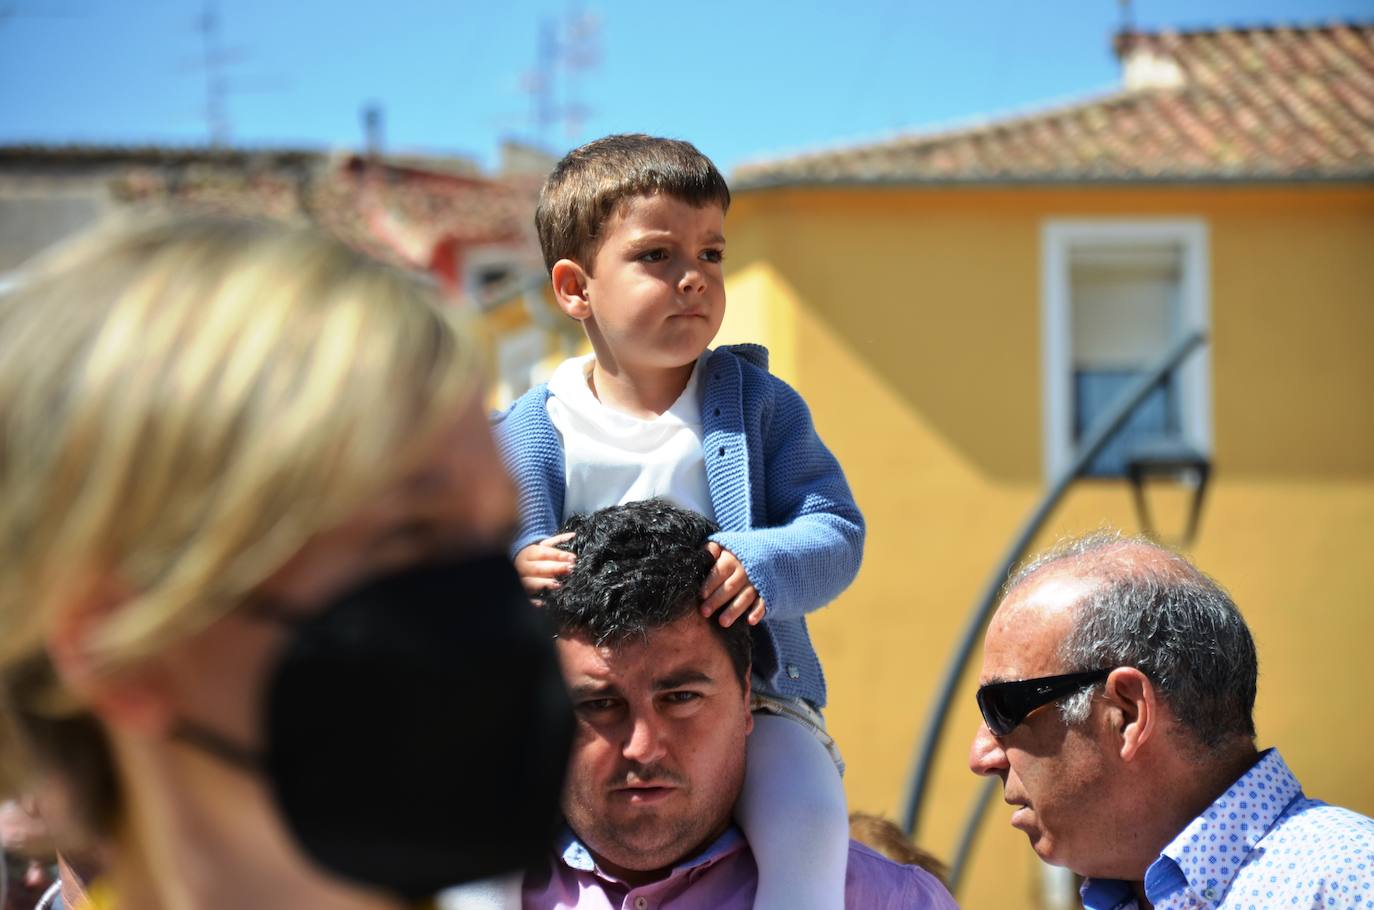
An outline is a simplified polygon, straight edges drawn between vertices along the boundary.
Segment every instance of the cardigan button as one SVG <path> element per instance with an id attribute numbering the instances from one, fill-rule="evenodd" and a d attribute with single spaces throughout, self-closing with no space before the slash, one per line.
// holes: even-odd
<path id="1" fill-rule="evenodd" d="M 721 414 L 721 409 L 719 408 L 715 408 L 714 411 L 714 416 L 719 417 Z"/>
<path id="2" fill-rule="evenodd" d="M 722 457 L 726 455 L 726 451 L 725 447 L 720 447 L 718 451 L 718 455 Z"/>
<path id="3" fill-rule="evenodd" d="M 788 664 L 785 668 L 786 675 L 791 679 L 795 680 L 800 678 L 801 674 L 800 670 L 796 665 Z"/>

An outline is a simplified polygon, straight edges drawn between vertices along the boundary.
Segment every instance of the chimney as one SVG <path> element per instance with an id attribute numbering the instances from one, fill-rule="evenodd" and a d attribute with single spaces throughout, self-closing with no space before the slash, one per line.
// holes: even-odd
<path id="1" fill-rule="evenodd" d="M 382 153 L 383 139 L 383 110 L 380 103 L 374 102 L 365 106 L 362 115 L 364 129 L 366 150 L 368 158 L 374 161 L 378 159 Z"/>
<path id="2" fill-rule="evenodd" d="M 1161 51 L 1157 37 L 1126 30 L 1117 34 L 1114 43 L 1115 52 L 1122 64 L 1123 87 L 1128 91 L 1178 88 L 1186 83 L 1185 73 L 1175 58 Z"/>

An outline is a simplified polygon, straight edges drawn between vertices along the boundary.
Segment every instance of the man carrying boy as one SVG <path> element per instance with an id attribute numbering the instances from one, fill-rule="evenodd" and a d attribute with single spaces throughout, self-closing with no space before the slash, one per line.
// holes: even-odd
<path id="1" fill-rule="evenodd" d="M 623 134 L 599 139 L 564 156 L 546 182 L 535 219 L 558 306 L 584 326 L 594 354 L 562 363 L 547 384 L 532 389 L 499 418 L 494 431 L 519 489 L 521 525 L 513 553 L 527 591 L 536 599 L 557 586 L 574 561 L 554 533 L 567 517 L 658 496 L 711 518 L 722 528 L 706 544 L 714 565 L 703 587 L 701 612 L 728 627 L 742 617 L 755 628 L 754 708 L 760 712 L 750 744 L 749 769 L 737 814 L 760 868 L 757 907 L 841 908 L 848 846 L 847 815 L 834 745 L 824 730 L 825 684 L 803 617 L 833 599 L 851 583 L 861 561 L 865 525 L 838 464 L 816 435 L 806 405 L 793 389 L 767 372 L 767 352 L 752 344 L 709 349 L 724 315 L 724 217 L 731 198 L 724 180 L 708 159 L 686 142 Z"/>
<path id="2" fill-rule="evenodd" d="M 731 824 L 731 810 L 745 777 L 746 743 L 755 721 L 750 712 L 750 634 L 744 623 L 724 627 L 699 614 L 700 587 L 713 562 L 703 545 L 715 526 L 703 517 L 658 499 L 612 507 L 569 520 L 577 536 L 566 544 L 579 556 L 574 570 L 543 601 L 556 632 L 559 658 L 574 705 L 576 729 L 562 801 L 567 828 L 545 865 L 526 874 L 521 904 L 527 910 L 602 910 L 652 907 L 656 910 L 746 910 L 755 904 L 756 870 L 750 847 Z M 892 862 L 857 842 L 849 842 L 844 901 L 848 910 L 954 910 L 954 902 L 942 885 L 926 871 Z"/>

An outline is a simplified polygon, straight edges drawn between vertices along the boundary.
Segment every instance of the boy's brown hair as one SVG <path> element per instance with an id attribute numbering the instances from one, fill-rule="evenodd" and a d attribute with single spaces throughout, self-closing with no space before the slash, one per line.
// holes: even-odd
<path id="1" fill-rule="evenodd" d="M 864 844 L 897 863 L 919 867 L 929 872 L 948 888 L 948 869 L 940 860 L 914 844 L 908 836 L 893 822 L 880 816 L 857 812 L 850 815 L 850 835 L 852 839 Z"/>
<path id="2" fill-rule="evenodd" d="M 731 196 L 724 178 L 711 161 L 689 142 L 637 134 L 618 134 L 597 139 L 566 154 L 553 169 L 541 190 L 535 221 L 547 270 L 561 259 L 571 259 L 590 272 L 592 259 L 599 248 L 605 223 L 629 198 L 665 193 L 697 207 L 715 203 L 728 212 Z"/>

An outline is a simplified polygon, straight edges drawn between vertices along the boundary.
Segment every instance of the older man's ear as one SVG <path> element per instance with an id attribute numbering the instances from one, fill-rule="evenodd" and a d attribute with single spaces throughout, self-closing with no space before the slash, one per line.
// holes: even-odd
<path id="1" fill-rule="evenodd" d="M 1104 696 L 1107 702 L 1106 718 L 1112 734 L 1117 738 L 1120 759 L 1126 763 L 1135 760 L 1147 743 L 1161 732 L 1161 706 L 1156 689 L 1147 675 L 1134 667 L 1120 667 L 1113 671 L 1106 680 Z"/>

